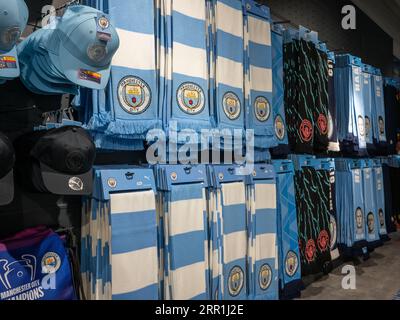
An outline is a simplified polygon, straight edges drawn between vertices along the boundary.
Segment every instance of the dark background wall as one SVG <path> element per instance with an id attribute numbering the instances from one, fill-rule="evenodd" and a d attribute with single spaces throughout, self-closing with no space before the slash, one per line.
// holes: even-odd
<path id="1" fill-rule="evenodd" d="M 341 12 L 344 5 L 353 5 L 351 1 L 341 0 L 263 0 L 262 2 L 269 6 L 273 15 L 280 20 L 290 20 L 292 25 L 302 25 L 319 33 L 320 39 L 328 43 L 328 47 L 332 50 L 342 50 L 353 54 L 362 58 L 365 63 L 378 67 L 387 75 L 391 77 L 393 70 L 393 39 L 388 35 L 374 22 L 365 14 L 357 8 L 357 30 L 346 30 L 342 29 L 341 23 L 343 16 Z"/>

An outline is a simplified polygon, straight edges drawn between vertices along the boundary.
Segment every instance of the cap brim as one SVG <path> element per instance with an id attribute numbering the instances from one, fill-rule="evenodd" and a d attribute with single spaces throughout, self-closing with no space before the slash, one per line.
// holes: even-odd
<path id="1" fill-rule="evenodd" d="M 0 205 L 2 206 L 10 204 L 13 201 L 14 197 L 14 177 L 13 170 L 11 170 L 6 176 L 1 179 L 0 180 Z"/>
<path id="2" fill-rule="evenodd" d="M 92 193 L 93 185 L 93 171 L 91 170 L 84 174 L 78 175 L 69 175 L 58 172 L 44 164 L 45 163 L 40 163 L 40 165 L 43 182 L 47 190 L 52 193 L 58 195 L 89 195 Z"/>
<path id="3" fill-rule="evenodd" d="M 6 68 L 0 68 L 0 79 L 2 78 L 11 79 L 16 78 L 20 76 L 20 69 L 18 60 L 18 56 L 16 47 L 14 47 L 10 52 L 0 54 L 0 58 L 2 58 L 6 57 L 12 60 L 8 63 L 8 67 Z"/>
<path id="4" fill-rule="evenodd" d="M 91 66 L 87 65 L 72 55 L 70 53 L 61 43 L 59 47 L 59 57 L 63 57 L 63 59 L 59 59 L 61 69 L 62 69 L 64 74 L 70 81 L 83 87 L 98 90 L 103 90 L 106 86 L 109 80 L 110 76 L 111 64 L 106 68 L 98 68 Z M 99 75 L 100 79 L 96 78 L 92 78 L 84 79 L 80 75 L 80 71 L 87 71 L 95 73 Z"/>

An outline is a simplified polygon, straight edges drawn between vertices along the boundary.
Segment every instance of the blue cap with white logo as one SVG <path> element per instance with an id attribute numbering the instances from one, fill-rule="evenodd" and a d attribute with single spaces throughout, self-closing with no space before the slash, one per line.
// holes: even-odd
<path id="1" fill-rule="evenodd" d="M 109 79 L 112 59 L 119 47 L 119 38 L 116 30 L 111 24 L 107 15 L 93 8 L 78 5 L 69 7 L 53 32 L 51 41 L 49 41 L 49 57 L 55 67 L 61 71 L 72 83 L 92 89 L 104 89 Z"/>
<path id="2" fill-rule="evenodd" d="M 20 71 L 19 68 L 17 53 L 15 47 L 16 44 L 27 24 L 29 13 L 27 6 L 23 0 L 0 0 L 0 78 L 1 80 L 14 78 L 19 76 Z"/>

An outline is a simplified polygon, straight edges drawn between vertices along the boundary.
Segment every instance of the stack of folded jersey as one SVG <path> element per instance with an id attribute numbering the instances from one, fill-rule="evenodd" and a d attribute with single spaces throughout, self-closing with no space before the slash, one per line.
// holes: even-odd
<path id="1" fill-rule="evenodd" d="M 21 34 L 24 30 L 27 24 L 29 14 L 27 6 L 23 0 L 10 1 L 4 0 L 0 0 L 0 12 L 4 13 L 1 18 L 0 23 L 0 84 L 8 80 L 18 77 L 20 73 L 17 54 L 15 46 Z"/>
<path id="2" fill-rule="evenodd" d="M 116 31 L 105 14 L 95 9 L 84 6 L 70 6 L 60 19 L 55 19 L 46 27 L 32 34 L 17 46 L 21 70 L 21 80 L 28 89 L 34 93 L 50 95 L 67 93 L 72 94 L 78 94 L 78 86 L 96 89 L 104 89 L 109 79 L 111 61 L 119 46 L 119 38 Z"/>

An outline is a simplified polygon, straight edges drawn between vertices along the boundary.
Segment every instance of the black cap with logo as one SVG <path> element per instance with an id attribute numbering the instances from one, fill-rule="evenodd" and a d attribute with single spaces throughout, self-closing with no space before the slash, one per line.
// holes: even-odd
<path id="1" fill-rule="evenodd" d="M 4 134 L 0 133 L 0 205 L 6 205 L 12 202 L 14 195 L 14 182 L 13 169 L 15 161 L 15 154 L 13 146 L 11 142 Z"/>
<path id="2" fill-rule="evenodd" d="M 27 136 L 21 141 L 19 150 L 26 149 L 22 151 L 30 158 L 28 169 L 26 163 L 22 163 L 22 167 L 25 168 L 22 178 L 26 177 L 27 171 L 30 176 L 32 184 L 37 191 L 44 192 L 48 192 L 59 195 L 88 195 L 92 193 L 93 178 L 92 169 L 96 155 L 95 146 L 90 136 L 83 128 L 72 126 L 66 126 L 60 128 L 36 132 Z M 25 153 L 29 150 L 29 154 Z"/>

